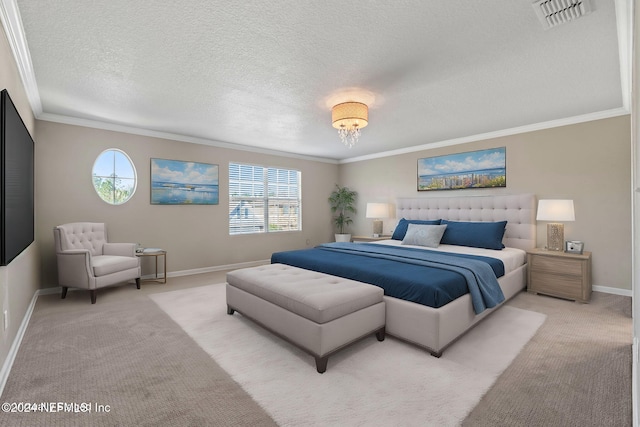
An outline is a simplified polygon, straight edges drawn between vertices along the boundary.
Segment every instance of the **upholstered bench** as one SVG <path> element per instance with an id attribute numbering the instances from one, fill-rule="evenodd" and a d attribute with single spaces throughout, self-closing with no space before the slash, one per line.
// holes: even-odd
<path id="1" fill-rule="evenodd" d="M 385 339 L 385 305 L 383 301 L 383 290 L 376 286 L 282 264 L 271 264 L 262 266 L 237 270 L 228 273 L 226 289 L 227 313 L 231 315 L 236 311 L 304 350 L 315 357 L 317 371 L 321 373 L 325 372 L 329 356 L 343 347 L 369 334 L 375 333 L 379 342 Z"/>

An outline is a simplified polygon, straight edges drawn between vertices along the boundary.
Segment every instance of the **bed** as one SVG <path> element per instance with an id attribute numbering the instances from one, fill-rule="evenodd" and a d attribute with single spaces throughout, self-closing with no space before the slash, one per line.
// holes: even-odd
<path id="1" fill-rule="evenodd" d="M 439 252 L 454 252 L 501 258 L 505 273 L 496 280 L 504 297 L 479 312 L 476 300 L 468 293 L 453 296 L 451 301 L 441 302 L 435 307 L 388 295 L 386 289 L 384 299 L 386 306 L 386 333 L 427 349 L 432 355 L 439 357 L 444 349 L 472 327 L 526 287 L 526 250 L 535 248 L 535 196 L 531 194 L 514 195 L 412 198 L 398 199 L 396 205 L 396 218 L 410 221 L 419 220 L 426 221 L 439 219 L 458 222 L 476 222 L 493 223 L 507 221 L 502 242 L 505 248 L 501 250 L 471 248 L 455 245 L 441 245 L 433 249 Z M 309 249 L 272 254 L 272 261 L 320 271 L 349 278 L 354 277 L 338 271 L 335 266 L 299 265 L 297 257 L 312 254 Z M 388 240 L 365 245 L 362 249 L 376 246 L 392 248 L 384 251 L 392 251 L 401 246 L 399 240 Z M 372 284 L 368 278 L 361 280 Z M 371 261 L 378 264 L 381 260 Z M 357 246 L 365 244 L 351 244 Z"/>

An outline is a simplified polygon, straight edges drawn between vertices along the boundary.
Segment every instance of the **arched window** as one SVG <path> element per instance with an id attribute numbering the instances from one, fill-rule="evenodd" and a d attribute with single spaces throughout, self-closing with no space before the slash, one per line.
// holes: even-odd
<path id="1" fill-rule="evenodd" d="M 119 205 L 128 201 L 135 193 L 137 181 L 136 171 L 132 161 L 126 153 L 118 149 L 112 148 L 104 151 L 98 156 L 93 166 L 92 175 L 94 188 L 101 199 L 110 204 Z"/>

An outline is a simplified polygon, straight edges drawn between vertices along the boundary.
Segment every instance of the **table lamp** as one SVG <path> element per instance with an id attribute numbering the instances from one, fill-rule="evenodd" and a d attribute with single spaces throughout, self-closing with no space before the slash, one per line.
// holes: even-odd
<path id="1" fill-rule="evenodd" d="M 541 221 L 551 221 L 547 225 L 547 250 L 559 251 L 563 250 L 564 240 L 564 224 L 559 221 L 575 221 L 575 217 L 573 200 L 566 200 L 553 199 L 549 200 L 539 200 L 538 205 L 536 220 Z"/>
<path id="2" fill-rule="evenodd" d="M 373 237 L 379 237 L 383 232 L 383 225 L 382 218 L 389 218 L 389 205 L 386 203 L 367 203 L 366 212 L 366 218 L 373 218 Z"/>

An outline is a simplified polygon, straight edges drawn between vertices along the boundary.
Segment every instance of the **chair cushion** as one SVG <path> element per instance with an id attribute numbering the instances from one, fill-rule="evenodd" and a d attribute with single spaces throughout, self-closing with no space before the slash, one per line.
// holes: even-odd
<path id="1" fill-rule="evenodd" d="M 136 257 L 129 257 L 105 255 L 101 255 L 92 257 L 92 265 L 95 276 L 102 276 L 132 268 L 137 268 L 139 264 L 139 259 Z"/>

